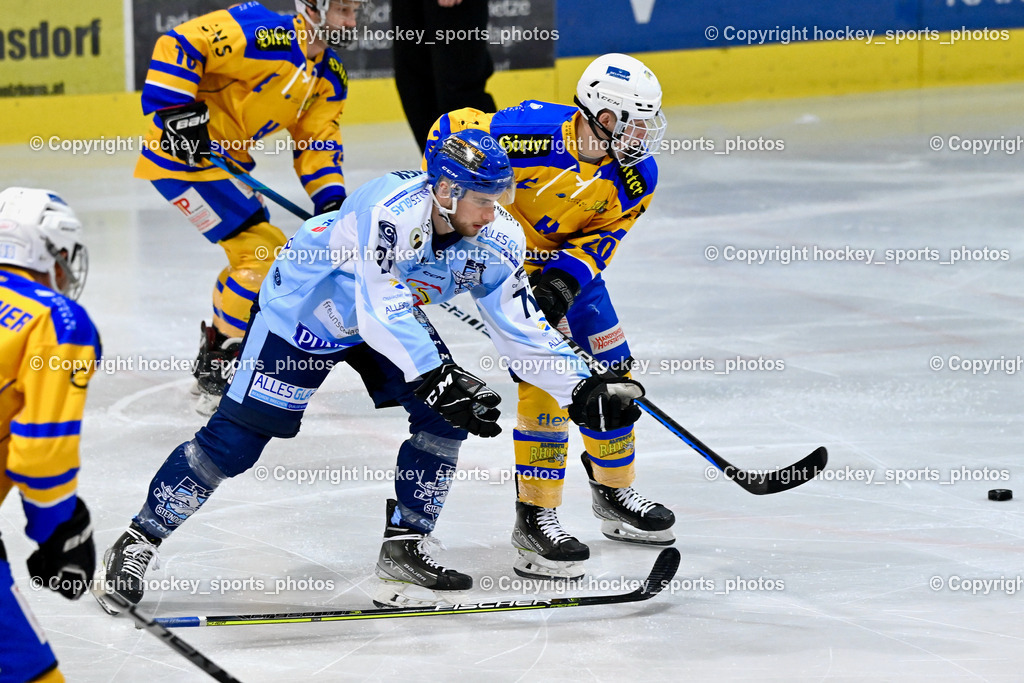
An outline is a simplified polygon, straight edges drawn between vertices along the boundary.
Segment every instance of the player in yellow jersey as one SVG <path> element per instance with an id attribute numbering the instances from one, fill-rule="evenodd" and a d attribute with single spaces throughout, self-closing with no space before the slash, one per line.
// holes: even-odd
<path id="1" fill-rule="evenodd" d="M 628 375 L 634 361 L 602 276 L 623 239 L 650 204 L 657 181 L 657 166 L 651 155 L 659 150 L 666 126 L 658 78 L 637 59 L 622 54 L 608 54 L 595 59 L 579 79 L 574 107 L 530 100 L 490 115 L 473 109 L 460 109 L 441 117 L 432 129 L 427 150 L 454 131 L 475 127 L 488 131 L 509 152 L 517 182 L 514 204 L 506 207 L 525 228 L 528 267 L 535 298 L 548 320 L 619 375 Z M 549 395 L 526 381 L 520 381 L 515 438 L 517 519 L 511 542 L 520 550 L 514 571 L 525 576 L 572 578 L 582 576 L 590 549 L 563 529 L 554 510 L 561 504 L 567 452 L 569 419 Z M 580 429 L 586 449 L 581 458 L 591 481 L 594 514 L 602 520 L 602 532 L 612 540 L 659 545 L 673 544 L 674 514 L 664 506 L 649 500 L 633 489 L 635 439 L 632 425 L 610 433 Z"/>
<path id="2" fill-rule="evenodd" d="M 10 188 L 0 192 L 0 505 L 13 486 L 19 489 L 27 522 L 25 534 L 40 546 L 26 561 L 34 582 L 75 600 L 83 594 L 96 565 L 89 511 L 77 492 L 80 432 L 87 386 L 101 351 L 97 331 L 84 309 L 73 300 L 83 286 L 88 262 L 84 248 L 78 241 L 82 226 L 68 205 L 54 193 L 40 189 Z M 4 547 L 0 539 L 0 681 L 64 681 L 51 648 L 14 583 Z"/>
<path id="3" fill-rule="evenodd" d="M 156 43 L 142 93 L 143 113 L 155 114 L 134 174 L 150 181 L 166 200 L 184 215 L 206 239 L 223 247 L 229 263 L 218 276 L 213 292 L 213 325 L 202 324 L 202 337 L 196 372 L 200 413 L 211 414 L 219 402 L 259 287 L 285 238 L 280 229 L 272 224 L 260 196 L 205 159 L 212 153 L 229 157 L 247 172 L 255 166 L 249 152 L 266 146 L 263 137 L 285 128 L 292 136 L 294 169 L 319 214 L 339 208 L 346 195 L 341 167 L 343 154 L 338 122 L 347 96 L 347 74 L 332 47 L 352 38 L 360 0 L 296 0 L 297 16 L 277 14 L 252 1 L 191 19 L 164 34 Z"/>

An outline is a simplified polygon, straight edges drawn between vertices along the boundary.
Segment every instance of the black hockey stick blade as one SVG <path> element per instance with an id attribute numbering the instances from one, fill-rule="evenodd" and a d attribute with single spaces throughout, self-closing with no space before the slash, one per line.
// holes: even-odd
<path id="1" fill-rule="evenodd" d="M 685 442 L 695 451 L 724 473 L 728 478 L 749 492 L 758 495 L 772 494 L 790 489 L 810 481 L 826 466 L 828 459 L 826 447 L 821 446 L 794 464 L 769 472 L 739 469 L 714 451 L 646 398 L 640 398 L 635 401 L 642 409 Z"/>
<path id="2" fill-rule="evenodd" d="M 136 607 L 118 595 L 111 592 L 104 595 L 104 600 L 113 603 L 122 610 L 120 614 L 126 614 L 132 618 L 137 628 L 147 630 L 210 676 L 221 683 L 242 683 L 186 642 L 171 632 L 157 620 L 151 619 L 137 611 Z"/>
<path id="3" fill-rule="evenodd" d="M 341 621 L 488 613 L 638 602 L 651 599 L 668 586 L 678 567 L 681 553 L 675 548 L 664 548 L 658 556 L 648 577 L 633 591 L 619 594 L 545 599 L 505 599 L 422 608 L 393 608 L 242 615 L 166 617 L 154 620 L 160 625 L 171 628 L 179 627 L 257 625 Z"/>
<path id="4" fill-rule="evenodd" d="M 796 463 L 773 471 L 763 472 L 739 470 L 731 466 L 724 469 L 726 475 L 746 490 L 756 495 L 772 494 L 791 489 L 813 479 L 827 465 L 828 457 L 826 448 L 821 446 Z"/>

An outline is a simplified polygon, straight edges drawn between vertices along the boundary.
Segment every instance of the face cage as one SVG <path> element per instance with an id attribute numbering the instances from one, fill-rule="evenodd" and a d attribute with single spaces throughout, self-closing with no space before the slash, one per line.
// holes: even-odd
<path id="1" fill-rule="evenodd" d="M 56 287 L 57 283 L 56 274 L 56 266 L 60 266 L 65 275 L 66 283 L 60 292 L 65 296 L 73 300 L 77 300 L 83 290 L 87 276 L 89 261 L 87 248 L 81 244 L 76 244 L 70 258 L 66 258 L 48 239 L 46 245 L 48 251 L 55 260 L 55 264 L 51 271 L 52 284 Z"/>
<path id="2" fill-rule="evenodd" d="M 616 124 L 612 138 L 611 147 L 620 166 L 627 168 L 636 165 L 652 155 L 661 151 L 661 144 L 667 128 L 667 120 L 663 113 L 659 110 L 653 117 L 644 119 L 634 119 L 624 122 L 620 120 Z"/>

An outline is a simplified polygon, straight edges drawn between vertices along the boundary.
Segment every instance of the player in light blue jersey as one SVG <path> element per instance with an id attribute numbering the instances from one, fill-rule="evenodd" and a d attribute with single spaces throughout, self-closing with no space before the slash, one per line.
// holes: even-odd
<path id="1" fill-rule="evenodd" d="M 342 210 L 308 220 L 280 253 L 263 283 L 234 375 L 219 408 L 206 426 L 169 456 L 150 483 L 146 502 L 128 529 L 106 553 L 97 598 L 109 590 L 136 604 L 143 595 L 143 578 L 159 544 L 196 511 L 220 483 L 253 467 L 270 438 L 295 436 L 305 408 L 334 365 L 345 361 L 358 371 L 377 408 L 402 405 L 408 413 L 410 437 L 399 446 L 394 499 L 387 502 L 385 535 L 377 566 L 377 603 L 398 606 L 436 604 L 472 587 L 472 577 L 439 565 L 431 556 L 431 533 L 454 478 L 459 448 L 469 433 L 489 438 L 498 435 L 499 395 L 455 363 L 419 306 L 443 302 L 462 292 L 471 293 L 498 352 L 523 368 L 534 368 L 528 379 L 554 396 L 576 422 L 598 430 L 619 429 L 640 417 L 634 399 L 644 394 L 639 384 L 626 378 L 607 381 L 593 376 L 538 311 L 523 266 L 523 230 L 497 202 L 510 201 L 515 186 L 507 155 L 490 135 L 474 130 L 455 134 L 439 145 L 429 160 L 427 173 L 399 170 L 368 183 L 350 196 Z"/>

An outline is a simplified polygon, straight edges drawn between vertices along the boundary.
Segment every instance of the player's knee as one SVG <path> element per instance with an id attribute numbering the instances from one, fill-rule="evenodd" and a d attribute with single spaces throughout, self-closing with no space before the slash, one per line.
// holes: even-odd
<path id="1" fill-rule="evenodd" d="M 197 473 L 203 475 L 196 466 L 209 468 L 212 475 L 221 474 L 217 484 L 225 478 L 234 477 L 246 471 L 257 462 L 270 438 L 229 420 L 218 411 L 210 420 L 208 424 L 199 430 L 191 443 L 195 445 L 195 452 L 192 457 L 197 461 L 194 466 L 187 447 L 186 454 L 189 464 Z M 208 483 L 216 485 L 213 480 L 203 476 Z"/>
<path id="2" fill-rule="evenodd" d="M 231 269 L 249 269 L 266 273 L 283 246 L 286 242 L 286 238 L 281 230 L 267 222 L 263 221 L 250 226 L 237 234 L 219 243 L 226 253 Z"/>
<path id="3" fill-rule="evenodd" d="M 519 384 L 519 401 L 517 405 L 517 430 L 533 432 L 554 432 L 567 434 L 570 422 L 567 410 L 561 408 L 553 398 L 541 389 L 527 384 Z"/>
<path id="4" fill-rule="evenodd" d="M 453 438 L 426 431 L 418 431 L 405 442 L 415 450 L 453 465 L 457 463 L 459 453 L 462 443 L 465 439 L 464 435 L 460 438 Z M 454 430 L 460 432 L 463 430 Z"/>
<path id="5" fill-rule="evenodd" d="M 460 445 L 469 436 L 467 431 L 453 426 L 439 414 L 432 410 L 427 409 L 410 414 L 410 432 L 414 439 L 427 437 L 439 444 L 451 442 Z M 458 452 L 457 446 L 454 452 Z"/>
<path id="6" fill-rule="evenodd" d="M 265 266 L 251 267 L 232 269 L 229 274 L 229 278 L 240 287 L 244 290 L 251 292 L 258 292 L 262 282 L 269 271 L 269 263 Z M 228 287 L 225 292 L 231 291 Z"/>

